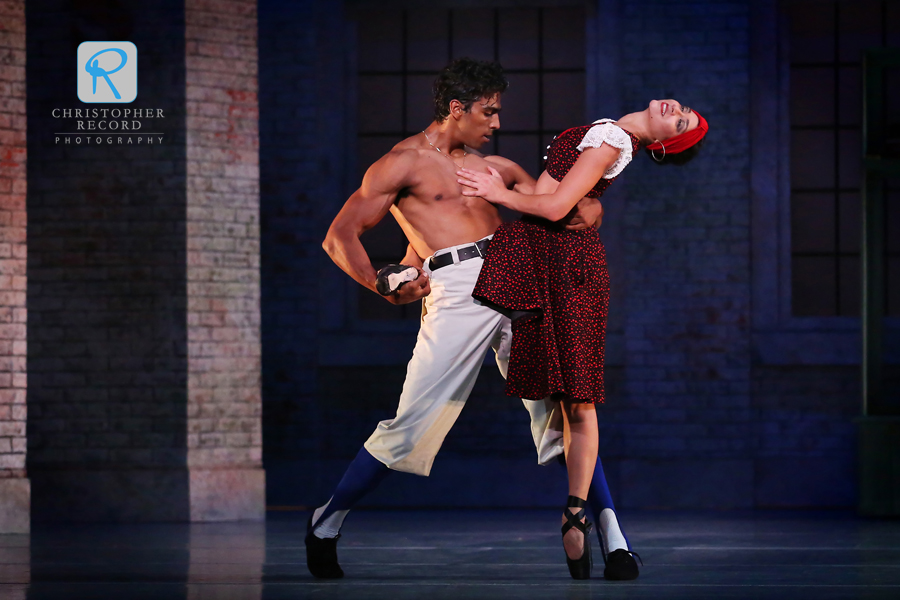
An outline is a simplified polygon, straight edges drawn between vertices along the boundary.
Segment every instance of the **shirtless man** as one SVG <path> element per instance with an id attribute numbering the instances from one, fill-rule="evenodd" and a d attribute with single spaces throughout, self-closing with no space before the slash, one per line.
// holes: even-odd
<path id="1" fill-rule="evenodd" d="M 349 509 L 393 470 L 427 476 L 441 444 L 460 413 L 473 386 L 488 348 L 494 348 L 501 373 L 506 374 L 511 333 L 509 319 L 492 309 L 477 303 L 471 296 L 490 238 L 502 221 L 496 207 L 480 198 L 463 196 L 456 173 L 461 167 L 486 171 L 489 164 L 500 172 L 508 188 L 531 194 L 535 180 L 515 163 L 497 156 L 483 156 L 477 152 L 500 126 L 501 95 L 508 85 L 498 64 L 459 58 L 441 72 L 435 83 L 435 120 L 423 132 L 405 139 L 368 169 L 360 188 L 349 198 L 329 229 L 323 247 L 336 264 L 362 285 L 376 292 L 376 272 L 358 238 L 391 212 L 410 242 L 403 264 L 417 267 L 418 277 L 385 298 L 395 305 L 424 299 L 425 311 L 395 418 L 381 422 L 349 466 L 330 500 L 311 514 L 306 539 L 308 568 L 316 578 L 342 578 L 335 549 L 341 526 Z M 541 463 L 562 453 L 561 436 L 546 435 L 547 415 L 541 402 L 525 403 L 532 415 L 532 428 Z M 603 212 L 598 202 L 587 199 L 568 216 L 570 229 L 593 226 Z"/>

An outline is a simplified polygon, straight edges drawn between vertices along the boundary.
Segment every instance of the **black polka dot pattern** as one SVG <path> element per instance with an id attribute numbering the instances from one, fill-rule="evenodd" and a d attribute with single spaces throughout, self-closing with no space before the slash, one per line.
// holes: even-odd
<path id="1" fill-rule="evenodd" d="M 511 396 L 538 399 L 555 394 L 563 394 L 574 401 L 592 403 L 605 401 L 603 373 L 605 334 L 609 297 L 609 280 L 604 247 L 596 230 L 569 231 L 544 219 L 527 216 L 518 221 L 502 225 L 494 235 L 473 293 L 476 299 L 513 311 L 533 311 L 534 315 L 515 319 L 506 394 Z M 591 126 L 569 129 L 555 138 L 548 150 L 547 172 L 555 179 L 561 180 L 581 154 L 575 149 Z M 612 180 L 601 179 L 588 196 L 599 197 Z M 639 140 L 631 134 L 634 153 L 639 149 Z"/>

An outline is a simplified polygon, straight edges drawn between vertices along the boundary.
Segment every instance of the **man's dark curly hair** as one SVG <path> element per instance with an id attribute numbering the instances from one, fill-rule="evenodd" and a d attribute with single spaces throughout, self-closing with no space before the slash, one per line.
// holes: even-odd
<path id="1" fill-rule="evenodd" d="M 462 103 L 468 113 L 474 102 L 484 97 L 488 97 L 505 92 L 509 85 L 503 73 L 503 69 L 499 63 L 491 61 L 481 61 L 469 58 L 460 58 L 453 61 L 439 73 L 433 84 L 434 110 L 435 121 L 442 122 L 449 116 L 449 106 L 451 101 L 455 99 Z"/>

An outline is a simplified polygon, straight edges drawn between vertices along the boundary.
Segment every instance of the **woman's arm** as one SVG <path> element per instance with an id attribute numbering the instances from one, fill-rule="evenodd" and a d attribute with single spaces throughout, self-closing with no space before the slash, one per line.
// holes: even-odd
<path id="1" fill-rule="evenodd" d="M 507 189 L 511 189 L 519 193 L 529 195 L 534 193 L 536 181 L 518 164 L 508 159 L 494 155 L 484 156 L 485 161 L 490 163 L 493 168 L 497 169 L 501 176 Z"/>
<path id="2" fill-rule="evenodd" d="M 620 150 L 608 144 L 604 144 L 598 148 L 585 149 L 574 165 L 562 180 L 554 193 L 538 195 L 525 195 L 506 189 L 500 174 L 490 166 L 490 174 L 463 169 L 458 171 L 459 183 L 472 189 L 462 193 L 468 196 L 479 196 L 490 202 L 504 206 L 508 208 L 554 221 L 564 218 L 569 212 L 594 186 L 618 158 Z"/>

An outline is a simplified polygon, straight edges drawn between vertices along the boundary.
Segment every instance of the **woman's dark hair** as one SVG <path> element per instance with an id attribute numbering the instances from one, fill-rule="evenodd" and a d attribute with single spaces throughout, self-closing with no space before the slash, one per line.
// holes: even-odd
<path id="1" fill-rule="evenodd" d="M 462 103 L 468 113 L 474 102 L 484 97 L 489 97 L 505 91 L 508 87 L 508 82 L 499 63 L 491 61 L 481 61 L 469 58 L 460 58 L 453 61 L 439 73 L 433 84 L 434 110 L 435 121 L 442 122 L 446 119 L 450 112 L 449 107 L 451 101 L 455 99 Z"/>
<path id="2" fill-rule="evenodd" d="M 678 153 L 666 154 L 662 160 L 658 160 L 653 157 L 654 152 L 658 158 L 663 152 L 660 150 L 652 152 L 645 147 L 645 151 L 657 165 L 674 165 L 681 166 L 692 160 L 698 154 L 704 143 L 706 138 L 704 137 L 694 145 L 682 152 Z"/>

